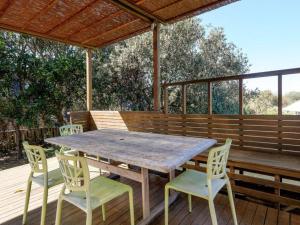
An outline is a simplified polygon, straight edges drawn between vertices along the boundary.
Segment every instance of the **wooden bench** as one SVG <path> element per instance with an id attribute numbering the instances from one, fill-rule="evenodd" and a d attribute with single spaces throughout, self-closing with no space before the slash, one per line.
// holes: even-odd
<path id="1" fill-rule="evenodd" d="M 86 130 L 90 130 L 107 128 L 122 129 L 137 131 L 162 133 L 167 134 L 214 138 L 218 141 L 221 145 L 227 137 L 232 138 L 233 142 L 228 164 L 229 168 L 229 174 L 231 178 L 235 192 L 269 202 L 280 204 L 288 210 L 300 206 L 300 116 L 268 116 L 212 115 L 167 114 L 156 112 L 129 112 L 107 111 L 93 111 L 89 112 L 72 112 L 71 117 L 72 123 L 79 123 L 83 125 Z M 202 170 L 208 156 L 204 154 L 194 158 L 192 163 L 184 165 L 184 167 Z"/>
<path id="2" fill-rule="evenodd" d="M 232 181 L 233 189 L 237 192 L 246 196 L 267 201 L 269 202 L 282 204 L 286 210 L 297 208 L 300 208 L 300 157 L 298 157 L 276 153 L 264 153 L 236 150 L 232 150 L 230 154 L 228 163 L 229 175 Z M 205 170 L 205 163 L 207 159 L 207 153 L 195 157 L 193 163 L 184 165 L 185 168 L 190 168 L 202 171 Z"/>

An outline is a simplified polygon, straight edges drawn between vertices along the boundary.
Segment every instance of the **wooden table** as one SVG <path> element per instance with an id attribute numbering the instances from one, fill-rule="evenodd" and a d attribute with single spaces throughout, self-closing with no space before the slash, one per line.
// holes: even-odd
<path id="1" fill-rule="evenodd" d="M 136 181 L 140 182 L 142 186 L 143 220 L 138 224 L 147 224 L 165 208 L 163 202 L 157 206 L 150 212 L 149 186 L 148 169 L 170 174 L 170 179 L 174 178 L 174 170 L 192 158 L 216 144 L 216 140 L 190 137 L 138 132 L 125 131 L 109 129 L 102 129 L 69 136 L 49 138 L 44 141 L 52 144 L 71 148 L 80 152 L 122 162 L 127 164 L 137 166 L 141 168 L 140 172 L 130 170 L 90 158 L 87 158 L 89 164 L 96 167 L 100 168 Z M 175 196 L 170 196 L 170 204 L 175 200 Z"/>

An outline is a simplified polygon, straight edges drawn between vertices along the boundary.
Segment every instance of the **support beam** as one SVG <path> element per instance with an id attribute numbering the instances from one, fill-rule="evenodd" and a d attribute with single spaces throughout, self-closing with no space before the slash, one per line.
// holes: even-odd
<path id="1" fill-rule="evenodd" d="M 153 78 L 153 89 L 154 107 L 154 111 L 160 111 L 161 104 L 160 99 L 161 95 L 160 80 L 160 24 L 156 24 L 153 30 L 153 69 L 154 73 Z"/>
<path id="2" fill-rule="evenodd" d="M 86 52 L 86 94 L 87 98 L 86 101 L 87 107 L 87 111 L 93 110 L 92 109 L 92 51 L 91 49 L 87 49 Z"/>

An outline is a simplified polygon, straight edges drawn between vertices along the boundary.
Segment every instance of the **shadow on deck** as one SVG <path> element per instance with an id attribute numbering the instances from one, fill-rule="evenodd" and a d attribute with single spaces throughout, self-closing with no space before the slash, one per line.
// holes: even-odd
<path id="1" fill-rule="evenodd" d="M 29 170 L 29 166 L 25 165 L 0 172 L 0 178 L 2 182 L 0 184 L 0 224 L 5 225 L 17 225 L 22 224 L 22 215 L 24 203 L 26 181 Z M 237 216 L 240 225 L 296 225 L 300 224 L 300 216 L 292 214 L 240 199 L 236 199 Z M 190 225 L 194 224 L 207 225 L 211 224 L 208 206 L 207 202 L 197 198 L 193 198 L 193 213 L 188 213 L 187 199 L 185 195 L 181 195 L 178 199 L 170 208 L 170 225 Z M 112 201 L 106 206 L 107 218 L 105 222 L 102 221 L 101 210 L 95 210 L 93 216 L 93 224 L 118 225 L 124 225 L 129 224 L 128 196 L 124 195 Z M 39 225 L 42 199 L 42 188 L 33 185 L 30 209 L 28 217 L 28 224 L 33 225 Z M 68 203 L 64 201 L 62 225 L 85 225 L 85 213 Z M 231 214 L 226 195 L 219 194 L 215 200 L 216 209 L 218 217 L 219 225 L 232 225 Z M 151 206 L 154 206 L 163 200 L 163 186 L 167 180 L 153 175 L 150 177 L 151 189 Z M 139 183 L 122 178 L 120 181 L 131 185 L 134 189 L 135 217 L 137 221 L 142 217 L 141 198 L 141 188 Z M 55 187 L 49 193 L 49 202 L 47 212 L 47 225 L 55 224 L 56 200 L 61 187 Z M 164 225 L 164 216 L 162 215 L 152 222 L 151 225 Z M 54 167 L 56 163 L 55 159 L 50 159 L 49 162 L 50 167 Z M 94 168 L 92 174 L 96 174 Z"/>

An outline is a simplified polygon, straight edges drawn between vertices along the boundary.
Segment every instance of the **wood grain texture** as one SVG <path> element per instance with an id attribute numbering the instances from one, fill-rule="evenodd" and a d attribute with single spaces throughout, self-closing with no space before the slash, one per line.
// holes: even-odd
<path id="1" fill-rule="evenodd" d="M 58 0 L 48 0 L 32 1 L 22 0 L 12 1 L 2 1 L 0 4 L 0 28 L 16 32 L 23 33 L 47 39 L 80 46 L 90 48 L 102 47 L 110 43 L 123 40 L 149 30 L 153 22 L 170 22 L 174 19 L 178 20 L 195 14 L 214 9 L 234 1 L 235 0 L 223 0 L 219 1 L 213 0 L 199 0 L 195 1 L 187 0 L 181 0 L 174 2 L 174 0 L 156 1 L 143 1 L 133 2 L 129 0 L 83 0 L 78 2 Z M 123 15 L 114 16 L 117 11 L 121 11 Z M 139 22 L 129 25 L 133 21 Z"/>
<path id="2" fill-rule="evenodd" d="M 26 180 L 31 167 L 28 164 L 3 171 L 0 171 L 0 178 L 2 182 L 0 182 L 0 225 L 21 225 L 25 195 Z M 250 202 L 236 198 L 235 201 L 237 212 L 238 222 L 247 225 L 256 225 L 253 221 L 258 221 L 265 225 L 269 224 L 276 225 L 299 225 L 299 215 L 297 215 L 267 207 L 267 209 L 263 206 L 254 203 L 256 210 L 254 215 L 252 215 L 253 220 L 249 223 L 248 214 L 248 210 L 254 207 L 247 207 Z M 199 198 L 193 198 L 193 209 L 192 213 L 188 213 L 188 207 L 186 195 L 179 195 L 175 203 L 171 205 L 169 209 L 170 217 L 170 224 L 175 225 L 200 225 L 211 225 L 209 214 L 208 205 L 206 201 Z M 101 218 L 101 210 L 95 210 L 93 213 L 93 224 L 102 225 L 108 224 L 113 225 L 125 225 L 130 224 L 129 220 L 128 197 L 124 195 L 106 204 L 106 213 L 107 219 L 104 223 Z M 31 201 L 28 219 L 28 224 L 33 225 L 40 225 L 40 214 L 42 202 L 41 200 L 43 191 L 42 187 L 34 184 L 32 190 Z M 150 195 L 151 203 L 150 207 L 152 208 L 160 204 L 163 200 L 163 196 L 164 186 L 168 179 L 160 178 L 154 175 L 150 175 L 149 179 L 150 187 L 149 191 Z M 64 201 L 63 208 L 63 216 L 62 225 L 85 225 L 85 214 L 79 209 Z M 220 225 L 231 225 L 233 224 L 227 196 L 220 194 L 216 195 L 216 208 Z M 120 182 L 130 185 L 133 189 L 134 195 L 134 205 L 136 222 L 142 218 L 142 208 L 141 185 L 137 182 L 132 181 L 121 177 Z M 50 189 L 46 220 L 48 224 L 54 224 L 56 211 L 57 201 L 61 186 L 57 186 L 56 188 Z M 160 214 L 150 225 L 164 225 L 164 215 Z M 52 170 L 58 167 L 56 158 L 52 158 L 48 160 L 49 169 Z M 98 169 L 90 167 L 92 177 L 98 175 Z M 262 223 L 262 217 L 265 217 L 265 222 Z"/>
<path id="3" fill-rule="evenodd" d="M 51 138 L 45 139 L 45 142 L 61 146 L 65 146 L 91 155 L 96 155 L 118 161 L 128 164 L 167 173 L 171 170 L 181 165 L 214 145 L 216 141 L 212 139 L 207 139 L 188 137 L 168 135 L 139 132 L 132 132 L 109 129 L 104 129 L 70 136 Z"/>

